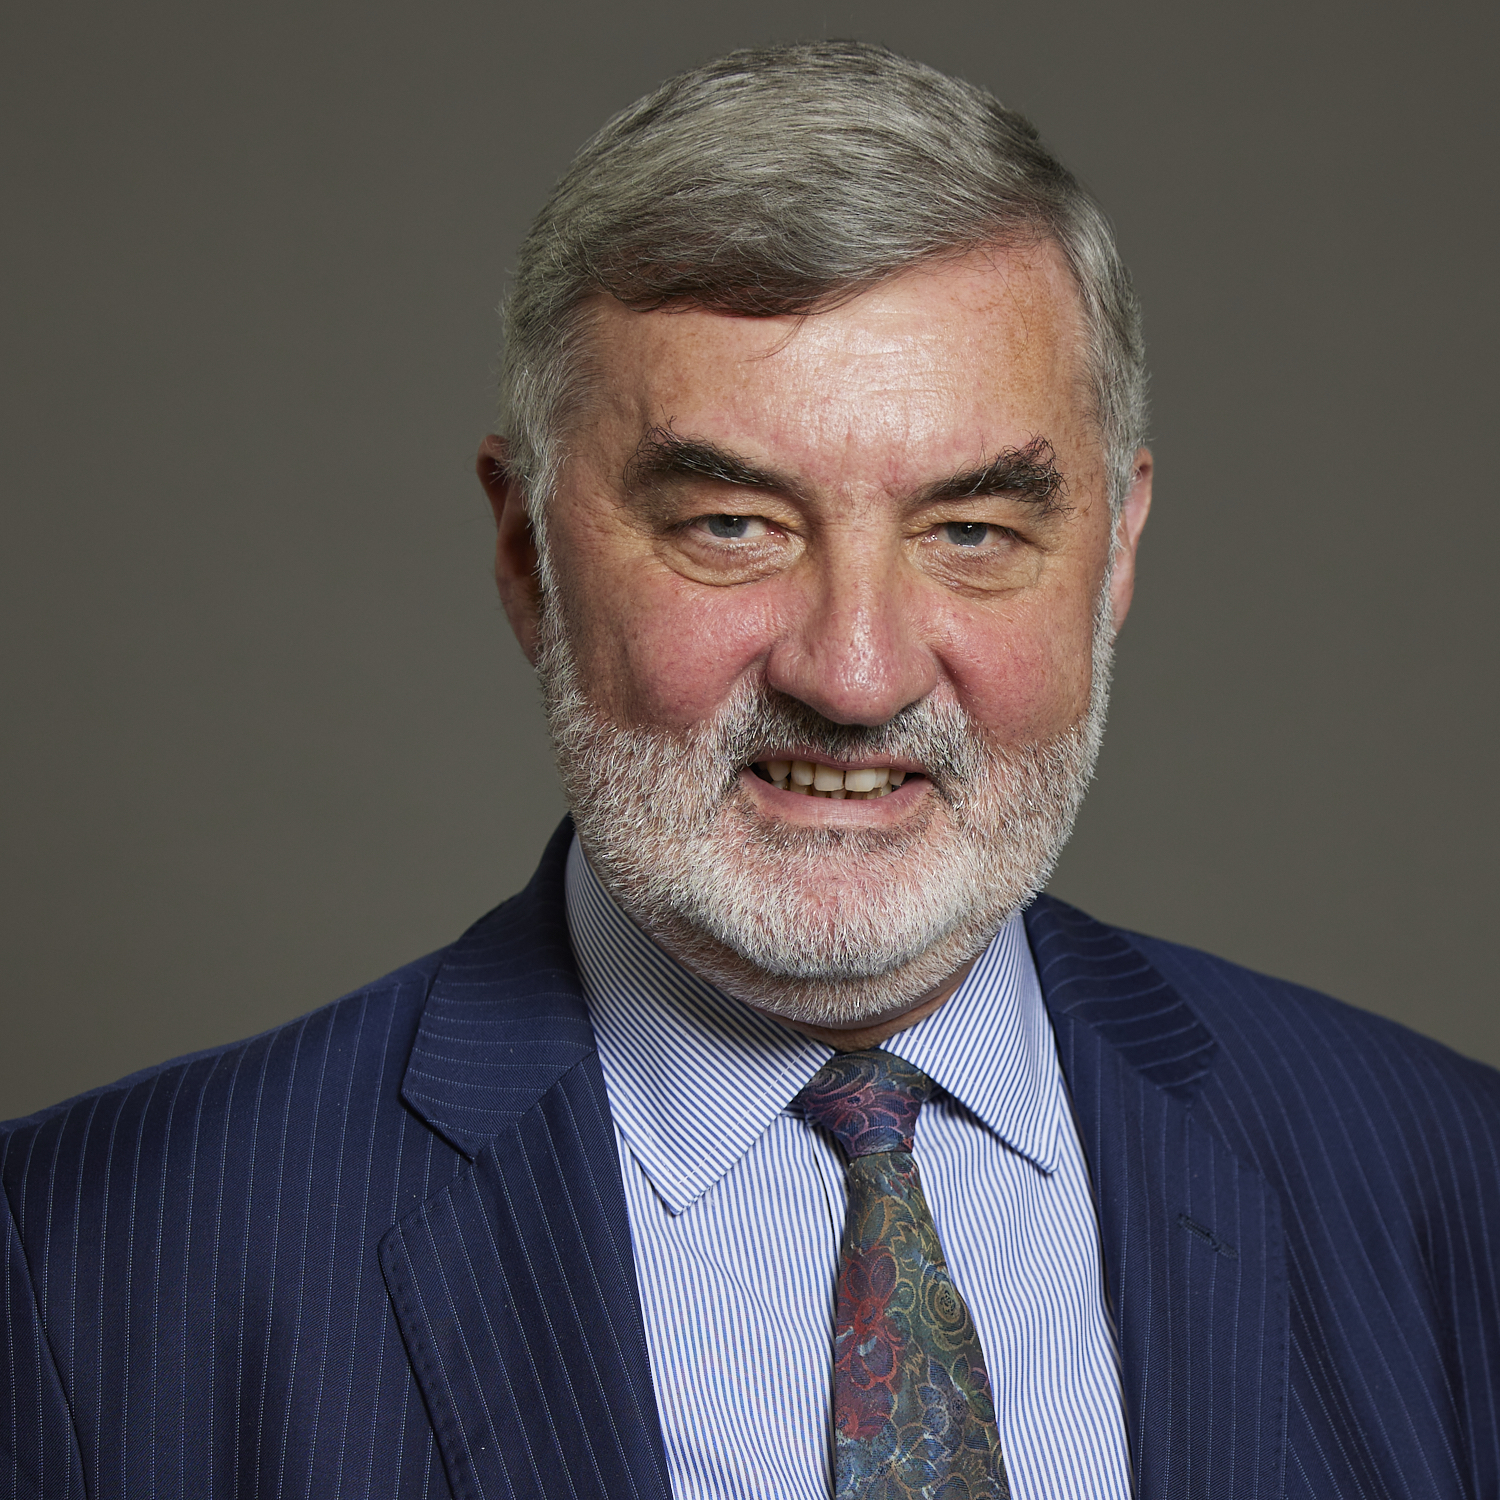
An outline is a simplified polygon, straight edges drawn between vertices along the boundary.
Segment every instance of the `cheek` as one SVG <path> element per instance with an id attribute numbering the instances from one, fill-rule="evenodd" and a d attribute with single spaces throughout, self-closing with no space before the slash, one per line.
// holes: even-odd
<path id="1" fill-rule="evenodd" d="M 679 731 L 714 714 L 744 675 L 762 662 L 776 634 L 776 614 L 769 601 L 750 590 L 701 590 L 671 575 L 654 577 L 637 575 L 633 582 L 569 601 L 569 624 L 583 683 L 601 709 L 618 724 L 651 724 Z"/>
<path id="2" fill-rule="evenodd" d="M 1007 747 L 1051 739 L 1076 722 L 1087 710 L 1091 685 L 1092 615 L 1074 612 L 1034 611 L 965 633 L 961 643 L 949 652 L 949 671 L 962 705 L 973 718 Z"/>

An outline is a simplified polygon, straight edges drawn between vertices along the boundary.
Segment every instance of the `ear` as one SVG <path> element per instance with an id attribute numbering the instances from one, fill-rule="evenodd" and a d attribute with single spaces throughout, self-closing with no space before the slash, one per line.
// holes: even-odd
<path id="1" fill-rule="evenodd" d="M 482 442 L 475 467 L 489 499 L 497 527 L 495 574 L 500 599 L 519 644 L 529 660 L 535 665 L 541 600 L 537 569 L 538 557 L 535 538 L 520 484 L 511 475 L 507 443 L 500 437 L 492 434 Z"/>
<path id="2" fill-rule="evenodd" d="M 1136 452 L 1132 479 L 1123 502 L 1115 531 L 1115 563 L 1110 586 L 1114 629 L 1118 632 L 1128 613 L 1133 595 L 1137 547 L 1151 506 L 1153 461 L 1150 451 L 1143 447 Z"/>

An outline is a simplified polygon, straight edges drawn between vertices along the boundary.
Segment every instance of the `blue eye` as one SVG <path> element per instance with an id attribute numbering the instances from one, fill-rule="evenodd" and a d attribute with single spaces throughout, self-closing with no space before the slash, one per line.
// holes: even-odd
<path id="1" fill-rule="evenodd" d="M 969 547 L 978 546 L 986 540 L 990 528 L 987 523 L 967 522 L 963 523 L 945 523 L 944 530 L 947 540 L 957 546 Z"/>
<path id="2" fill-rule="evenodd" d="M 751 518 L 742 516 L 724 515 L 714 515 L 706 518 L 707 527 L 711 535 L 720 539 L 744 539 L 748 534 Z"/>

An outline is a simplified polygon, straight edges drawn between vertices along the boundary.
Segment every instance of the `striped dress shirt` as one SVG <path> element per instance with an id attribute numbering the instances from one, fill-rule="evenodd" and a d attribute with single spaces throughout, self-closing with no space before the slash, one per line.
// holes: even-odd
<path id="1" fill-rule="evenodd" d="M 832 1334 L 838 1253 L 845 1210 L 844 1164 L 838 1147 L 789 1106 L 832 1050 L 757 1014 L 686 971 L 639 930 L 603 890 L 575 839 L 566 872 L 569 928 L 597 1041 L 617 1139 L 653 1376 L 675 1500 L 827 1500 L 831 1485 Z M 930 1016 L 887 1041 L 888 1049 L 933 1077 L 943 1092 L 919 1115 L 914 1152 L 952 1276 L 971 1310 L 994 1389 L 1002 1444 L 1014 1500 L 1124 1500 L 1130 1489 L 1118 1356 L 1102 1284 L 1097 1220 L 1086 1168 L 1022 921 L 1018 916 L 1003 926 L 955 995 Z"/>

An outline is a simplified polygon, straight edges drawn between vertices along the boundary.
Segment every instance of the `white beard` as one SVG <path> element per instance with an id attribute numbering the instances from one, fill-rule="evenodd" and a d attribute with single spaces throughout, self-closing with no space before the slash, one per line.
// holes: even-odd
<path id="1" fill-rule="evenodd" d="M 1090 703 L 1086 712 L 1056 739 L 1015 749 L 996 749 L 957 704 L 920 701 L 877 728 L 834 724 L 798 701 L 746 680 L 711 718 L 680 735 L 656 728 L 620 727 L 599 713 L 582 686 L 555 595 L 544 610 L 539 668 L 559 769 L 584 851 L 605 887 L 625 912 L 674 957 L 724 990 L 768 1013 L 829 1028 L 868 1025 L 901 1013 L 980 953 L 1001 925 L 1041 890 L 1072 828 L 1097 755 L 1105 717 L 1113 635 L 1105 586 L 1096 618 Z M 832 759 L 921 764 L 932 784 L 920 809 L 896 828 L 806 828 L 766 820 L 739 783 L 740 772 L 763 747 L 793 744 Z"/>

